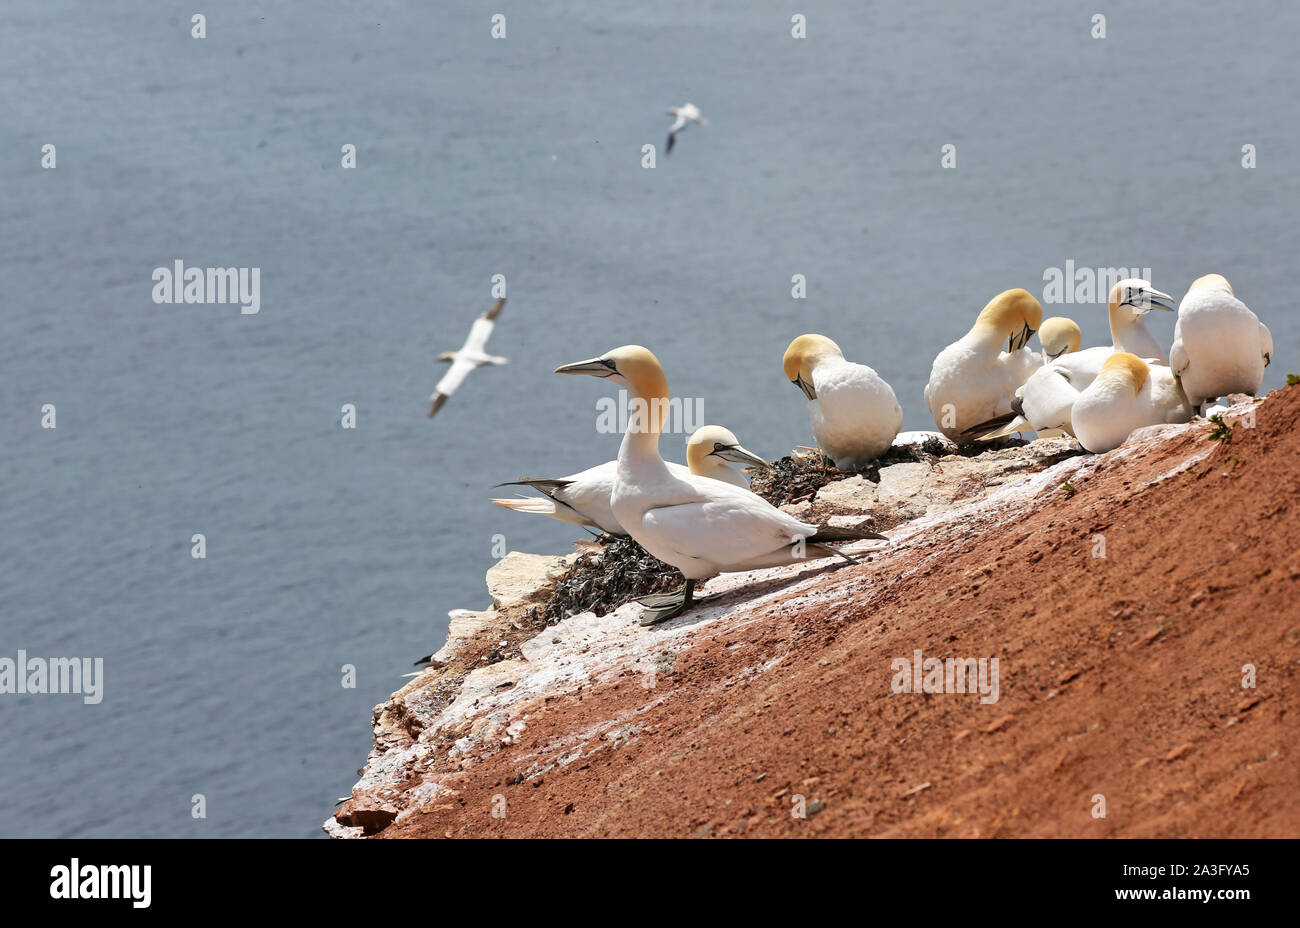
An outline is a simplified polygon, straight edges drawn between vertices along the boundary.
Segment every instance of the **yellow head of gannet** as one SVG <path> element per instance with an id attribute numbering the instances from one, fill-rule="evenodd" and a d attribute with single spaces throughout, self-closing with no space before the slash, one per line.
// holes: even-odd
<path id="1" fill-rule="evenodd" d="M 1043 363 L 1048 363 L 1065 354 L 1080 351 L 1082 334 L 1078 325 L 1068 317 L 1054 316 L 1043 321 L 1038 333 L 1043 350 Z"/>
<path id="2" fill-rule="evenodd" d="M 687 441 L 686 456 L 689 470 L 692 474 L 720 479 L 733 485 L 747 487 L 745 476 L 728 466 L 727 462 L 763 468 L 770 467 L 767 461 L 745 449 L 731 431 L 719 425 L 706 425 L 695 431 Z"/>
<path id="3" fill-rule="evenodd" d="M 640 345 L 626 345 L 612 350 L 596 358 L 561 366 L 554 371 L 561 374 L 584 374 L 611 380 L 628 389 L 636 400 L 644 401 L 649 416 L 632 414 L 628 428 L 632 431 L 651 431 L 657 435 L 662 429 L 668 406 L 669 393 L 667 380 L 660 362 L 650 350 Z"/>
<path id="4" fill-rule="evenodd" d="M 1189 292 L 1201 288 L 1215 290 L 1222 290 L 1235 296 L 1232 286 L 1224 276 L 1216 273 L 1211 273 L 1198 278 L 1193 282 L 1189 288 Z"/>
<path id="5" fill-rule="evenodd" d="M 1006 339 L 1008 352 L 1022 348 L 1042 323 L 1042 307 L 1038 300 L 1029 292 L 1021 288 L 1013 288 L 1000 293 L 990 300 L 979 314 L 970 334 L 996 335 L 995 343 Z"/>
<path id="6" fill-rule="evenodd" d="M 1148 281 L 1138 278 L 1127 278 L 1114 283 L 1108 295 L 1108 310 L 1111 314 L 1112 328 L 1118 311 L 1125 311 L 1129 315 L 1141 315 L 1153 309 L 1159 309 L 1173 312 L 1175 308 L 1173 298 L 1169 295 L 1154 289 Z"/>
<path id="7" fill-rule="evenodd" d="M 816 394 L 812 376 L 812 370 L 818 361 L 824 357 L 843 358 L 843 354 L 838 344 L 829 338 L 818 334 L 804 334 L 794 339 L 787 348 L 783 358 L 783 367 L 786 377 L 811 400 L 816 399 Z"/>
<path id="8" fill-rule="evenodd" d="M 1105 378 L 1108 382 L 1128 384 L 1135 395 L 1140 392 L 1150 373 L 1150 369 L 1146 363 L 1135 355 L 1124 352 L 1117 352 L 1109 357 L 1103 364 L 1098 375 L 1098 379 Z"/>

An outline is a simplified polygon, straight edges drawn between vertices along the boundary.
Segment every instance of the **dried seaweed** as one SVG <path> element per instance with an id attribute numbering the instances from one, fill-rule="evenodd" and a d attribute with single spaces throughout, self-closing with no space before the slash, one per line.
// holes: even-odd
<path id="1" fill-rule="evenodd" d="M 553 625 L 574 614 L 590 611 L 599 616 L 612 611 L 630 600 L 651 594 L 675 591 L 682 587 L 685 580 L 678 570 L 662 563 L 630 538 L 602 535 L 598 541 L 599 547 L 582 554 L 558 581 L 548 602 L 530 611 L 528 618 L 536 627 Z"/>

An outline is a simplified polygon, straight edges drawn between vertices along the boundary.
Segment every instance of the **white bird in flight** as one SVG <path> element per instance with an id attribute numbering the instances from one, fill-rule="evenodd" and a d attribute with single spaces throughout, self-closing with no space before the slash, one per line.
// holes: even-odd
<path id="1" fill-rule="evenodd" d="M 457 352 L 444 352 L 437 361 L 451 363 L 451 367 L 439 381 L 431 398 L 429 418 L 433 418 L 464 380 L 470 371 L 485 364 L 502 365 L 507 363 L 507 358 L 486 354 L 484 349 L 495 325 L 495 321 L 503 309 L 507 299 L 502 298 L 474 321 L 466 341 Z"/>
<path id="2" fill-rule="evenodd" d="M 675 117 L 675 121 L 670 128 L 666 145 L 666 154 L 671 152 L 675 144 L 676 135 L 685 129 L 689 123 L 694 123 L 702 126 L 707 125 L 707 119 L 703 118 L 699 109 L 696 105 L 688 102 L 679 107 L 671 107 L 667 109 L 667 114 Z"/>

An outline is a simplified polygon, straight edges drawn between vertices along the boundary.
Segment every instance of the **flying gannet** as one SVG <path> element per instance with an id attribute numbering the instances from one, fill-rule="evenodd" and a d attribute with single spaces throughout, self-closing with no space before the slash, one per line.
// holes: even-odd
<path id="1" fill-rule="evenodd" d="M 431 398 L 431 404 L 428 416 L 432 419 L 464 380 L 470 371 L 485 364 L 502 365 L 507 363 L 507 358 L 485 354 L 484 350 L 495 325 L 495 321 L 502 311 L 506 302 L 503 297 L 474 321 L 469 334 L 462 347 L 457 352 L 444 352 L 437 361 L 451 363 L 451 367 L 439 381 Z"/>
<path id="2" fill-rule="evenodd" d="M 1106 360 L 1097 376 L 1073 404 L 1072 417 L 1076 437 L 1086 450 L 1096 453 L 1112 450 L 1122 444 L 1133 431 L 1149 425 L 1188 422 L 1194 413 L 1169 366 L 1149 364 L 1131 353 L 1121 352 L 1112 355 Z"/>
<path id="3" fill-rule="evenodd" d="M 619 536 L 628 535 L 612 513 L 610 501 L 617 470 L 617 461 L 610 461 L 564 478 L 524 478 L 497 486 L 528 485 L 547 495 L 539 498 L 491 499 L 493 503 L 516 511 L 536 513 Z M 748 490 L 748 481 L 742 472 L 729 466 L 727 462 L 759 467 L 769 467 L 768 462 L 745 449 L 732 432 L 720 426 L 708 425 L 696 430 L 687 441 L 687 467 L 671 462 L 667 464 L 669 471 L 679 476 L 693 474 L 718 480 Z"/>
<path id="4" fill-rule="evenodd" d="M 806 334 L 793 339 L 782 358 L 785 376 L 808 398 L 813 434 L 820 449 L 834 461 L 836 468 L 847 470 L 867 463 L 887 451 L 902 426 L 903 413 L 892 388 L 870 366 L 846 361 L 839 346 L 829 338 L 816 334 Z"/>
<path id="5" fill-rule="evenodd" d="M 1090 384 L 1110 356 L 1118 352 L 1127 352 L 1146 358 L 1150 365 L 1165 365 L 1163 350 L 1145 327 L 1142 317 L 1152 309 L 1172 310 L 1172 297 L 1152 288 L 1148 281 L 1130 277 L 1114 284 L 1108 294 L 1108 313 L 1112 344 L 1080 350 L 1075 348 L 1033 372 L 1019 388 L 1009 410 L 969 426 L 965 439 L 989 440 L 1032 428 L 1046 438 L 1057 429 L 1074 435 L 1070 421 L 1070 408 L 1080 392 Z M 1047 341 L 1060 336 L 1059 326 L 1055 332 L 1040 338 L 1047 353 Z"/>
<path id="6" fill-rule="evenodd" d="M 628 345 L 610 351 L 599 357 L 558 367 L 555 373 L 591 375 L 612 381 L 629 390 L 639 410 L 630 419 L 620 447 L 611 504 L 613 515 L 634 539 L 653 556 L 681 570 L 687 582 L 679 593 L 641 600 L 650 609 L 642 624 L 648 625 L 677 616 L 692 606 L 696 582 L 724 572 L 743 571 L 841 555 L 825 543 L 885 537 L 873 532 L 824 528 L 797 520 L 747 490 L 714 479 L 674 473 L 666 465 L 658 450 L 661 426 L 669 408 L 668 383 L 656 355 L 642 346 Z"/>
<path id="7" fill-rule="evenodd" d="M 973 428 L 1008 413 L 1016 390 L 1041 363 L 1040 357 L 1025 346 L 1042 321 L 1042 308 L 1038 300 L 1026 290 L 1017 288 L 998 293 L 980 312 L 974 325 L 966 335 L 940 352 L 933 363 L 924 398 L 936 424 L 946 437 L 958 442 L 971 440 Z"/>
<path id="8" fill-rule="evenodd" d="M 707 119 L 703 118 L 698 107 L 688 102 L 681 106 L 668 108 L 667 114 L 675 117 L 675 121 L 670 128 L 667 140 L 665 154 L 671 153 L 674 146 L 677 134 L 685 129 L 690 122 L 702 126 L 707 125 Z"/>
<path id="9" fill-rule="evenodd" d="M 1220 274 L 1209 274 L 1195 280 L 1179 305 L 1170 357 L 1172 370 L 1180 379 L 1189 401 L 1198 408 L 1207 402 L 1232 393 L 1256 394 L 1274 349 L 1270 331 L 1246 305 L 1236 297 L 1229 282 Z"/>

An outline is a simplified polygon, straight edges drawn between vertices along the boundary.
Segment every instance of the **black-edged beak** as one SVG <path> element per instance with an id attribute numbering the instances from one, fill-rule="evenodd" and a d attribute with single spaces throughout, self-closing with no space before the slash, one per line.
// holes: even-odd
<path id="1" fill-rule="evenodd" d="M 1132 294 L 1130 298 L 1123 305 L 1127 305 L 1134 309 L 1138 314 L 1143 314 L 1153 309 L 1158 309 L 1166 311 L 1176 311 L 1176 304 L 1171 296 L 1151 288 L 1145 288 Z"/>
<path id="2" fill-rule="evenodd" d="M 796 386 L 804 393 L 807 399 L 811 400 L 816 399 L 816 395 L 815 390 L 812 384 L 804 381 L 801 374 L 791 382 Z"/>
<path id="3" fill-rule="evenodd" d="M 1049 363 L 1056 360 L 1068 352 L 1069 349 L 1067 345 L 1054 354 L 1047 352 L 1045 348 L 1043 352 L 1048 364 Z"/>
<path id="4" fill-rule="evenodd" d="M 1023 348 L 1028 342 L 1036 330 L 1032 329 L 1027 323 L 1024 323 L 1021 331 L 1010 336 L 1007 349 L 1008 353 Z"/>
<path id="5" fill-rule="evenodd" d="M 730 462 L 763 468 L 767 468 L 771 465 L 765 460 L 749 451 L 738 444 L 733 445 L 717 445 L 711 454 Z"/>
<path id="6" fill-rule="evenodd" d="M 561 374 L 586 375 L 601 377 L 609 377 L 618 372 L 614 361 L 603 358 L 594 358 L 588 360 L 566 364 L 555 369 L 554 373 Z"/>

